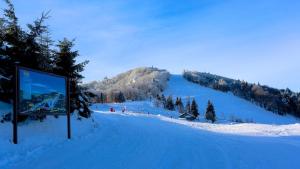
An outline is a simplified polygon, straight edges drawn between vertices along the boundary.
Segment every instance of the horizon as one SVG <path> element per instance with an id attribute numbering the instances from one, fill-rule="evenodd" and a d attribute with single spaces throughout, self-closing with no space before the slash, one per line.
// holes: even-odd
<path id="1" fill-rule="evenodd" d="M 70 39 L 76 38 L 75 49 L 78 49 L 81 56 L 79 60 L 91 60 L 83 74 L 86 78 L 82 80 L 86 82 L 101 80 L 105 77 L 111 77 L 137 67 L 155 67 L 168 70 L 172 74 L 181 74 L 184 69 L 211 73 L 230 78 L 243 80 L 253 83 L 260 83 L 268 86 L 282 89 L 289 88 L 294 91 L 300 92 L 300 80 L 299 76 L 300 68 L 300 52 L 299 48 L 300 40 L 300 2 L 295 0 L 281 1 L 277 0 L 251 1 L 226 0 L 222 1 L 216 0 L 193 1 L 169 0 L 162 2 L 158 0 L 142 1 L 133 0 L 123 1 L 91 1 L 87 2 L 80 0 L 71 2 L 54 0 L 46 0 L 41 2 L 37 0 L 24 1 L 17 0 L 13 1 L 20 24 L 25 27 L 26 23 L 30 23 L 44 12 L 50 10 L 51 18 L 47 21 L 54 40 L 59 40 L 65 37 Z M 1 10 L 5 7 L 1 1 Z"/>

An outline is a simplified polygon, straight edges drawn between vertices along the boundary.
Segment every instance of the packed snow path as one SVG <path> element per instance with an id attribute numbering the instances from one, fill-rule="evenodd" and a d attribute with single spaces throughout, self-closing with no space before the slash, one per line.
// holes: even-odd
<path id="1" fill-rule="evenodd" d="M 73 137 L 71 141 L 65 140 L 65 118 L 61 117 L 57 119 L 48 118 L 45 122 L 41 123 L 27 124 L 20 127 L 20 145 L 12 145 L 3 136 L 0 136 L 0 169 L 97 169 L 101 168 L 120 169 L 126 168 L 131 169 L 157 169 L 161 168 L 196 169 L 202 168 L 207 169 L 252 169 L 256 168 L 263 169 L 281 169 L 285 168 L 294 169 L 298 169 L 300 165 L 298 157 L 300 153 L 300 136 L 279 137 L 245 136 L 216 133 L 197 129 L 184 125 L 162 120 L 157 116 L 137 115 L 133 113 L 124 114 L 119 112 L 113 113 L 101 111 L 93 114 L 94 122 L 91 119 L 79 121 L 73 116 L 72 120 L 73 128 Z M 8 127 L 7 123 L 5 124 L 0 124 L 0 131 L 5 133 L 4 129 Z M 6 131 L 5 137 L 10 136 Z"/>

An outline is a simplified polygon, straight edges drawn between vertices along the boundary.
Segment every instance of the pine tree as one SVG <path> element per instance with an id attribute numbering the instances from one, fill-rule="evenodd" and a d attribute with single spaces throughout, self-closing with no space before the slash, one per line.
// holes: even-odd
<path id="1" fill-rule="evenodd" d="M 161 99 L 161 98 L 159 94 L 157 94 L 156 98 L 159 102 Z"/>
<path id="2" fill-rule="evenodd" d="M 161 107 L 161 98 L 159 94 L 157 94 L 156 99 L 154 101 L 154 105 L 157 107 Z"/>
<path id="3" fill-rule="evenodd" d="M 117 102 L 121 103 L 126 101 L 124 94 L 120 91 L 117 96 Z"/>
<path id="4" fill-rule="evenodd" d="M 297 109 L 297 113 L 296 111 L 297 115 L 296 113 L 297 117 L 300 117 L 300 93 L 298 93 L 298 98 Z"/>
<path id="5" fill-rule="evenodd" d="M 181 98 L 179 98 L 178 101 L 177 105 L 178 109 L 178 111 L 180 114 L 184 114 L 184 108 Z"/>
<path id="6" fill-rule="evenodd" d="M 75 59 L 79 56 L 78 51 L 73 51 L 72 49 L 74 45 L 74 41 L 69 41 L 68 39 L 64 38 L 61 42 L 60 40 L 58 46 L 57 44 L 58 49 L 55 54 L 54 56 L 54 60 L 55 66 L 54 72 L 61 75 L 68 77 L 70 82 L 70 87 L 71 109 L 71 113 L 75 110 L 77 110 L 81 116 L 85 117 L 89 117 L 91 112 L 88 107 L 89 105 L 88 101 L 84 95 L 82 88 L 78 85 L 83 77 L 81 73 L 84 69 L 85 65 L 89 62 L 87 61 L 77 64 Z"/>
<path id="7" fill-rule="evenodd" d="M 174 105 L 173 101 L 172 96 L 170 96 L 167 98 L 166 105 L 166 109 L 171 110 L 172 111 L 176 109 L 174 109 Z"/>
<path id="8" fill-rule="evenodd" d="M 179 97 L 176 97 L 175 106 L 178 106 L 179 102 Z"/>
<path id="9" fill-rule="evenodd" d="M 0 100 L 7 102 L 12 102 L 13 90 L 13 83 L 12 79 L 14 72 L 14 63 L 20 60 L 19 54 L 23 53 L 19 47 L 20 46 L 24 47 L 24 43 L 23 41 L 24 37 L 24 33 L 19 26 L 17 16 L 16 18 L 14 7 L 11 2 L 7 0 L 6 3 L 8 7 L 3 12 L 4 16 L 0 18 L 0 24 L 1 28 L 0 33 L 0 75 L 5 78 L 0 78 Z"/>
<path id="10" fill-rule="evenodd" d="M 101 92 L 99 98 L 100 96 L 100 101 L 103 105 L 104 102 L 106 102 L 104 93 Z"/>
<path id="11" fill-rule="evenodd" d="M 216 116 L 213 104 L 209 101 L 208 102 L 208 103 L 206 111 L 205 117 L 207 120 L 211 120 L 211 121 L 213 124 L 216 120 Z"/>
<path id="12" fill-rule="evenodd" d="M 191 114 L 196 118 L 197 118 L 199 114 L 198 110 L 198 106 L 195 100 L 195 99 L 192 100 L 191 109 Z"/>
<path id="13" fill-rule="evenodd" d="M 8 79 L 12 79 L 14 72 L 14 67 L 16 63 L 20 63 L 18 65 L 34 69 L 51 72 L 70 77 L 71 85 L 71 109 L 72 111 L 76 109 L 85 110 L 81 114 L 84 116 L 88 116 L 90 112 L 88 108 L 88 100 L 82 89 L 78 84 L 82 78 L 81 73 L 87 62 L 77 64 L 75 59 L 78 55 L 78 51 L 70 51 L 74 44 L 67 40 L 59 41 L 57 52 L 52 50 L 53 45 L 48 28 L 44 23 L 48 18 L 48 13 L 43 13 L 41 17 L 36 20 L 31 24 L 27 24 L 28 30 L 25 31 L 19 26 L 18 19 L 15 14 L 14 7 L 10 0 L 5 0 L 8 7 L 3 12 L 4 16 L 0 18 L 0 74 Z M 0 77 L 0 99 L 11 102 L 13 94 L 13 80 L 7 80 Z"/>
<path id="14" fill-rule="evenodd" d="M 14 72 L 15 63 L 19 63 L 20 66 L 41 70 L 46 70 L 46 65 L 48 69 L 50 66 L 51 59 L 44 56 L 41 51 L 42 47 L 38 40 L 39 36 L 44 33 L 49 29 L 44 25 L 44 21 L 48 18 L 47 14 L 42 14 L 42 16 L 31 24 L 27 25 L 29 31 L 25 31 L 19 26 L 18 19 L 15 14 L 15 10 L 13 5 L 10 0 L 5 0 L 8 7 L 3 12 L 4 16 L 0 18 L 0 56 L 0 72 L 2 76 L 12 79 Z M 12 98 L 13 87 L 12 80 L 5 80 L 1 79 L 0 88 L 2 88 L 0 95 L 0 99 L 11 100 Z"/>
<path id="15" fill-rule="evenodd" d="M 191 106 L 190 101 L 188 98 L 185 108 L 185 113 L 186 113 L 190 114 L 191 112 Z"/>
<path id="16" fill-rule="evenodd" d="M 161 102 L 164 108 L 166 108 L 166 99 L 163 93 L 161 97 Z"/>
<path id="17" fill-rule="evenodd" d="M 41 47 L 40 48 L 40 52 L 42 56 L 39 60 L 43 60 L 44 60 L 40 66 L 43 70 L 50 72 L 54 71 L 53 70 L 53 63 L 54 55 L 55 51 L 50 48 L 54 45 L 54 41 L 51 38 L 50 34 L 51 34 L 48 30 L 44 30 L 46 31 L 44 32 L 39 36 L 38 41 Z M 48 17 L 48 13 L 45 13 L 46 17 Z M 42 61 L 38 61 L 40 62 Z"/>
<path id="18" fill-rule="evenodd" d="M 48 27 L 44 25 L 45 20 L 49 19 L 48 13 L 42 13 L 42 16 L 38 19 L 33 22 L 33 24 L 29 24 L 27 25 L 30 31 L 28 35 L 26 37 L 26 42 L 27 46 L 26 53 L 27 54 L 23 55 L 24 59 L 23 63 L 27 65 L 30 65 L 26 67 L 34 68 L 40 70 L 47 71 L 51 71 L 52 67 L 51 63 L 52 63 L 49 44 L 46 44 L 52 42 L 51 38 L 49 37 L 46 38 L 45 35 L 48 34 Z M 45 52 L 47 51 L 48 53 Z"/>

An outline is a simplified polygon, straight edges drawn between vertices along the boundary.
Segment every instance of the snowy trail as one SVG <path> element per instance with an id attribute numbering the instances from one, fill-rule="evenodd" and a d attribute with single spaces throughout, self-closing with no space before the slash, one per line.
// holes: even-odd
<path id="1" fill-rule="evenodd" d="M 260 168 L 266 168 L 279 169 L 288 167 L 290 169 L 298 168 L 300 161 L 296 158 L 300 151 L 300 136 L 278 137 L 269 137 L 245 136 L 215 133 L 203 130 L 200 130 L 184 125 L 166 121 L 156 117 L 139 116 L 131 114 L 100 112 L 94 114 L 95 121 L 99 124 L 97 128 L 87 127 L 85 122 L 77 122 L 74 132 L 74 138 L 70 141 L 53 141 L 50 147 L 44 147 L 36 150 L 34 153 L 22 156 L 12 161 L 8 164 L 0 166 L 1 169 L 17 169 L 21 168 L 40 169 L 66 169 L 73 168 L 78 169 L 121 168 L 138 169 L 143 168 L 147 169 L 172 168 L 187 168 L 191 169 L 196 168 L 226 169 L 239 168 L 247 169 Z M 88 134 L 77 134 L 83 127 Z M 39 139 L 38 134 L 35 139 Z"/>

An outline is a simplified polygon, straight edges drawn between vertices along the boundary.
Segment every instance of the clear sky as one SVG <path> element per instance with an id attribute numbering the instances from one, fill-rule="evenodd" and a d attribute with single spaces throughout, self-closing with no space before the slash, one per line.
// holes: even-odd
<path id="1" fill-rule="evenodd" d="M 40 16 L 42 11 L 51 10 L 51 17 L 48 22 L 54 39 L 62 39 L 63 37 L 76 38 L 76 47 L 82 56 L 81 60 L 87 59 L 91 60 L 84 73 L 86 82 L 94 80 L 99 80 L 106 76 L 110 77 L 132 68 L 143 66 L 153 66 L 166 69 L 173 73 L 180 74 L 184 69 L 208 72 L 233 78 L 246 80 L 250 82 L 258 82 L 280 88 L 288 87 L 296 91 L 300 91 L 300 0 L 294 0 L 168 0 L 79 0 L 75 1 L 69 0 L 14 0 L 18 16 L 23 25 Z M 0 2 L 1 8 L 4 2 Z"/>

